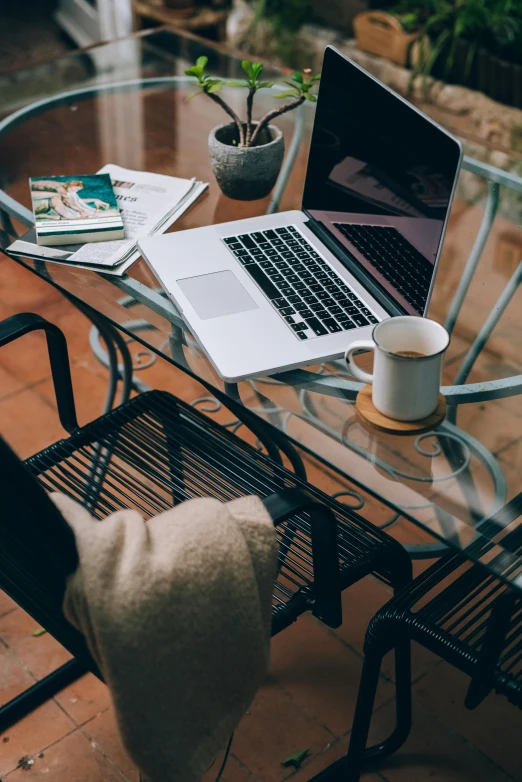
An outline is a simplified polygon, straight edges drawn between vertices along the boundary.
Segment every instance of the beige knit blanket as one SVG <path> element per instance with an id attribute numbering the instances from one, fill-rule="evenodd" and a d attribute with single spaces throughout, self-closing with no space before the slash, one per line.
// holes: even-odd
<path id="1" fill-rule="evenodd" d="M 85 636 L 91 652 L 111 690 L 121 736 L 131 758 L 150 782 L 197 782 L 221 750 L 248 707 L 268 668 L 272 589 L 276 566 L 277 544 L 272 522 L 259 497 L 246 497 L 224 504 L 212 499 L 191 500 L 145 522 L 137 511 L 118 511 L 99 523 L 81 506 L 63 495 L 53 494 L 52 498 L 75 533 L 80 565 L 68 582 L 64 605 L 66 616 Z"/>

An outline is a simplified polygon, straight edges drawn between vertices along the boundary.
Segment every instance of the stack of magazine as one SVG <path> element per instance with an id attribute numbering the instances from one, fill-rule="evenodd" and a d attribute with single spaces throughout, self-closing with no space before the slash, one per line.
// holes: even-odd
<path id="1" fill-rule="evenodd" d="M 43 246 L 37 243 L 36 228 L 31 228 L 8 248 L 9 255 L 59 263 L 113 275 L 121 276 L 141 254 L 135 245 L 138 239 L 163 233 L 198 198 L 208 185 L 202 182 L 126 169 L 109 163 L 100 170 L 98 174 L 109 174 L 123 222 L 126 238 L 107 241 L 91 241 L 85 244 L 62 244 L 58 246 Z M 82 178 L 76 176 L 75 182 Z"/>

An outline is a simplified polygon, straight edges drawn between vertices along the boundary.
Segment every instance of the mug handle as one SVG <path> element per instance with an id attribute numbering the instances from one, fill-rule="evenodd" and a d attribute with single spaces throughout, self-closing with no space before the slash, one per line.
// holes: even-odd
<path id="1" fill-rule="evenodd" d="M 352 343 L 347 349 L 344 356 L 346 364 L 351 371 L 354 377 L 366 383 L 371 384 L 373 383 L 373 375 L 364 371 L 358 367 L 352 357 L 352 355 L 356 350 L 365 349 L 375 350 L 375 344 L 373 340 L 359 340 Z"/>

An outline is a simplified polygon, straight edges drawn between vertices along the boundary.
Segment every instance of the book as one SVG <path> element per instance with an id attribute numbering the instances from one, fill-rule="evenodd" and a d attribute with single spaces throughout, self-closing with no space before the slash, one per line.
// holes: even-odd
<path id="1" fill-rule="evenodd" d="M 31 228 L 19 239 L 9 246 L 7 252 L 15 257 L 26 257 L 34 260 L 65 264 L 81 269 L 96 271 L 113 276 L 121 276 L 142 255 L 136 247 L 137 240 L 146 236 L 164 233 L 208 187 L 208 183 L 127 169 L 108 163 L 97 174 L 109 174 L 123 220 L 126 239 L 96 243 L 63 245 L 59 247 L 41 246 L 36 243 L 35 228 Z"/>
<path id="2" fill-rule="evenodd" d="M 37 244 L 43 246 L 57 246 L 76 243 L 95 242 L 124 239 L 126 233 L 108 172 L 94 175 L 38 177 L 30 178 L 31 197 L 35 222 Z"/>

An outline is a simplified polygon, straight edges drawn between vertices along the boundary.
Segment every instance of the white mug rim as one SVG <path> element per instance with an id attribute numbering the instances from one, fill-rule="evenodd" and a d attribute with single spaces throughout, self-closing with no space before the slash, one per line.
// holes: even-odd
<path id="1" fill-rule="evenodd" d="M 387 355 L 394 358 L 394 359 L 408 361 L 425 361 L 443 354 L 448 348 L 450 341 L 450 334 L 444 326 L 436 321 L 428 318 L 422 318 L 422 320 L 432 323 L 445 332 L 446 338 L 446 345 L 438 351 L 429 355 L 417 356 L 404 356 L 389 350 L 383 347 L 376 338 L 376 330 L 388 322 L 396 320 L 397 318 L 390 317 L 392 318 L 386 318 L 375 325 L 372 331 L 372 339 L 378 349 Z M 415 318 L 419 316 L 398 316 L 401 318 Z"/>

